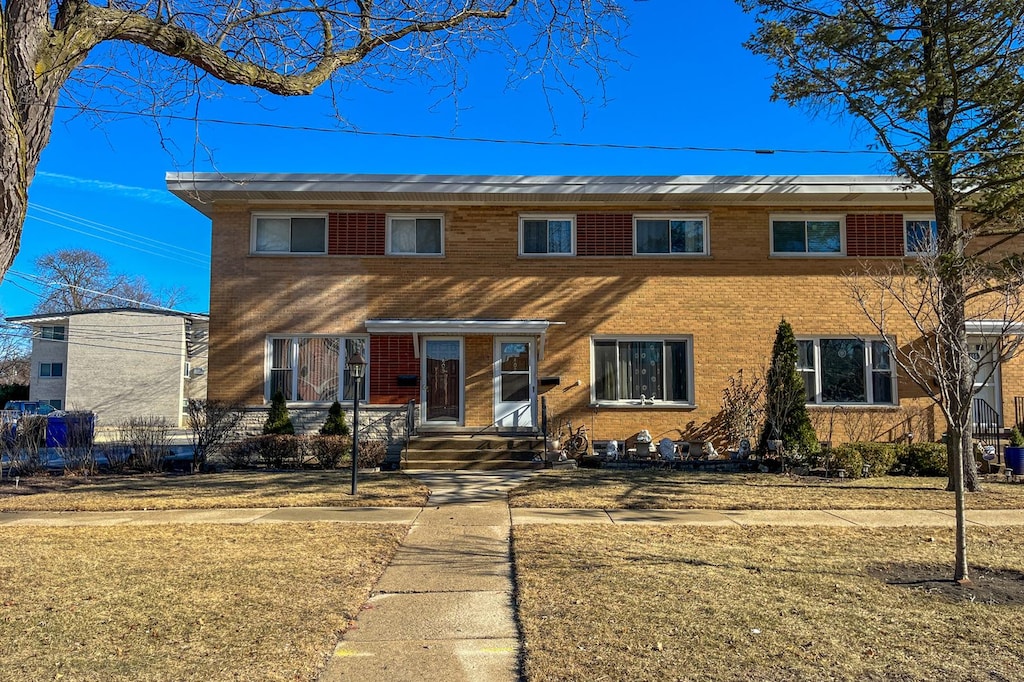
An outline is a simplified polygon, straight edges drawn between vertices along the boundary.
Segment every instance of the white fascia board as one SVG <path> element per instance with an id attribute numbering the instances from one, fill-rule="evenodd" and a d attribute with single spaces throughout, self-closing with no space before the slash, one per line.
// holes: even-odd
<path id="1" fill-rule="evenodd" d="M 518 334 L 537 335 L 544 334 L 552 323 L 546 320 L 479 320 L 445 319 L 378 319 L 365 321 L 365 327 L 369 334 L 468 335 L 514 335 Z"/>
<path id="2" fill-rule="evenodd" d="M 969 320 L 965 322 L 965 329 L 968 335 L 983 336 L 1001 336 L 1006 335 L 1019 336 L 1024 335 L 1024 323 L 1001 320 Z"/>

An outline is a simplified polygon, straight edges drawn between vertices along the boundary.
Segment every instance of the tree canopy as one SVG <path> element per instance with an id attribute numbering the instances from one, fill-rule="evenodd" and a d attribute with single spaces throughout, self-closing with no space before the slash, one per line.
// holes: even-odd
<path id="1" fill-rule="evenodd" d="M 321 85 L 388 81 L 420 75 L 448 77 L 457 87 L 460 64 L 489 49 L 508 57 L 510 81 L 533 75 L 579 93 L 573 74 L 589 68 L 600 76 L 606 50 L 615 45 L 624 15 L 616 0 L 255 0 L 242 4 L 229 0 L 162 0 L 158 2 L 90 2 L 86 0 L 8 0 L 0 5 L 0 276 L 6 273 L 18 250 L 28 203 L 28 190 L 50 136 L 59 99 L 87 110 L 99 101 L 131 103 L 134 108 L 160 112 L 228 83 L 283 96 L 310 94 Z"/>

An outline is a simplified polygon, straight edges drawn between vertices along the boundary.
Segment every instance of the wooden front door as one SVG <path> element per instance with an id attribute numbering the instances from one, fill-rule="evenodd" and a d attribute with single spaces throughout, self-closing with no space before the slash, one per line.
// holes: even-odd
<path id="1" fill-rule="evenodd" d="M 460 426 L 463 422 L 462 401 L 464 379 L 463 362 L 463 344 L 461 338 L 444 338 L 442 339 L 425 339 L 422 356 L 423 362 L 422 374 L 426 379 L 422 382 L 421 399 L 423 407 L 424 421 L 430 423 L 448 423 Z"/>

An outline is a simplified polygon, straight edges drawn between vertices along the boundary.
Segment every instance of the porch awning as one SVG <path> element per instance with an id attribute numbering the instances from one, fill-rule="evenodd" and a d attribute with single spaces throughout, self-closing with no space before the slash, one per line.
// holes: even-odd
<path id="1" fill-rule="evenodd" d="M 546 320 L 528 320 L 506 319 L 493 320 L 465 319 L 372 319 L 365 322 L 366 331 L 371 334 L 412 334 L 414 338 L 414 346 L 417 358 L 419 355 L 418 336 L 443 335 L 478 335 L 537 336 L 540 340 L 538 355 L 542 359 L 547 329 L 552 325 L 565 324 Z"/>
<path id="2" fill-rule="evenodd" d="M 965 322 L 965 328 L 968 335 L 981 336 L 1024 336 L 1024 323 L 1001 320 L 969 320 Z"/>

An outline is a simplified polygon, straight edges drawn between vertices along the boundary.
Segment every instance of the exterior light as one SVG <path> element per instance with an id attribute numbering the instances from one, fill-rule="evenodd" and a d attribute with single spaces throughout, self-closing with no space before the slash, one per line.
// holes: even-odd
<path id="1" fill-rule="evenodd" d="M 359 416 L 358 409 L 362 380 L 365 374 L 366 360 L 357 350 L 346 359 L 346 366 L 354 382 L 353 399 L 353 426 L 351 480 L 351 493 L 354 497 L 357 493 L 358 469 L 358 450 Z"/>

